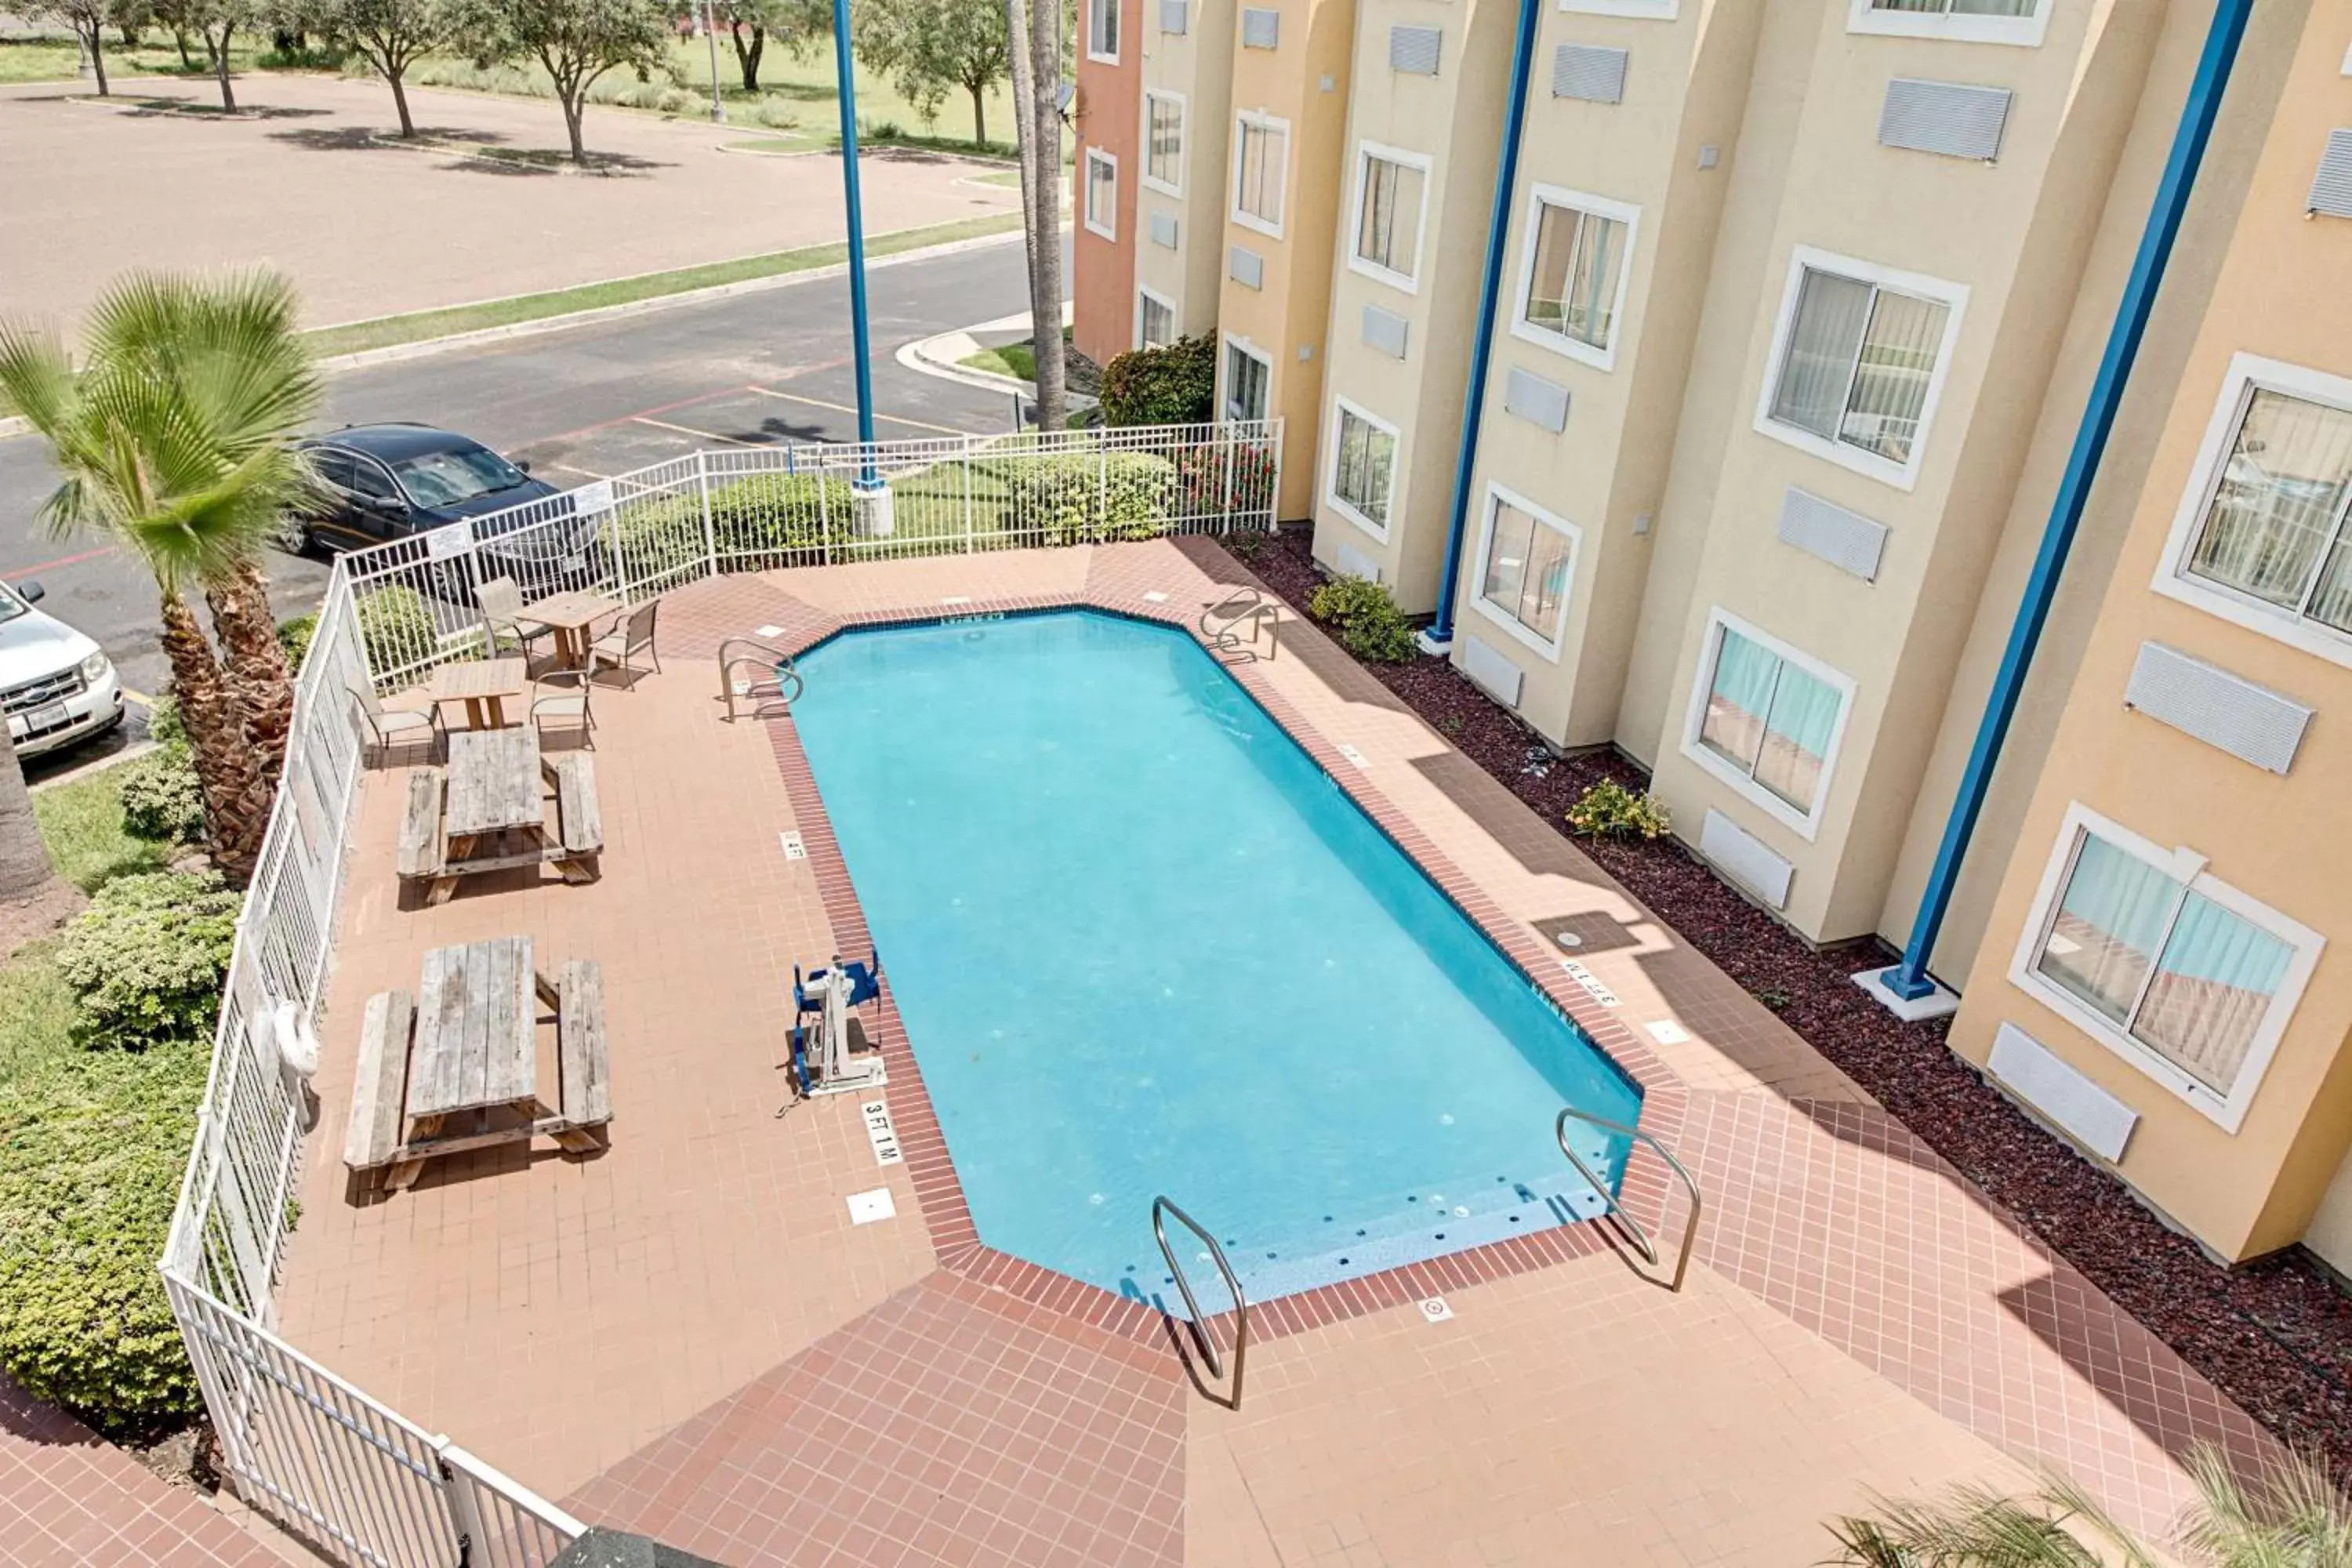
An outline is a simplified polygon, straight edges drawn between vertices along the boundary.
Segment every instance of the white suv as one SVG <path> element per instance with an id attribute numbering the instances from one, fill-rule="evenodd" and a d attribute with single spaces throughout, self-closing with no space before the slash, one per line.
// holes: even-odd
<path id="1" fill-rule="evenodd" d="M 96 736 L 116 726 L 123 716 L 123 698 L 116 670 L 94 639 L 31 607 L 44 595 L 40 584 L 27 581 L 13 588 L 0 583 L 0 710 L 5 710 L 9 734 L 20 757 L 33 756 Z"/>

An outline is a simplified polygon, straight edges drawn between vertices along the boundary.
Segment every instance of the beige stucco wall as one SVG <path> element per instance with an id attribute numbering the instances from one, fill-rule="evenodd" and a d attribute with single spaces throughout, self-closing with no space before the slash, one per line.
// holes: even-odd
<path id="1" fill-rule="evenodd" d="M 2002 1020 L 2014 1023 L 2141 1116 L 2119 1170 L 2153 1204 L 2228 1259 L 2255 1255 L 2303 1238 L 2344 1163 L 2352 1130 L 2352 841 L 2340 832 L 2352 739 L 2330 716 L 2352 706 L 2352 639 L 2333 660 L 2150 591 L 2233 353 L 2246 352 L 2352 376 L 2352 221 L 2305 218 L 2302 202 L 2326 134 L 2352 111 L 2352 84 L 2341 72 L 2352 29 L 2352 0 L 2315 0 L 2194 347 L 2184 363 L 2137 509 L 2059 723 L 2055 743 L 2022 821 L 1950 1037 L 1955 1048 L 1981 1063 Z M 2078 801 L 2161 846 L 2188 846 L 2209 859 L 2207 873 L 2330 939 L 2234 1135 L 2010 980 L 2011 966 L 2069 803 Z M 2143 639 L 2160 640 L 2317 709 L 2290 774 L 2276 777 L 2124 708 L 2121 693 Z M 2315 1239 L 2340 1249 L 2345 1238 L 2332 1231 Z"/>
<path id="2" fill-rule="evenodd" d="M 1215 331 L 1224 258 L 1223 247 L 1227 195 L 1234 0 L 1190 0 L 1186 33 L 1175 36 L 1160 32 L 1158 0 L 1145 0 L 1138 32 L 1142 40 L 1142 87 L 1181 94 L 1187 107 L 1179 195 L 1172 195 L 1143 184 L 1138 172 L 1138 215 L 1134 237 L 1137 283 L 1177 302 L 1179 331 L 1186 336 Z M 1178 219 L 1177 245 L 1173 249 L 1152 243 L 1149 220 L 1155 212 Z M 1149 119 L 1140 121 L 1136 143 L 1144 147 Z"/>
<path id="3" fill-rule="evenodd" d="M 1219 326 L 1223 335 L 1245 339 L 1271 361 L 1269 412 L 1286 422 L 1276 515 L 1286 521 L 1312 514 L 1335 227 L 1339 214 L 1356 0 L 1276 0 L 1281 16 L 1278 48 L 1270 50 L 1242 47 L 1238 21 L 1233 34 L 1231 115 L 1252 109 L 1289 121 L 1290 140 L 1283 232 L 1278 238 L 1231 221 L 1229 167 L 1220 265 Z M 1264 288 L 1254 289 L 1234 282 L 1224 271 L 1225 247 L 1244 245 L 1265 258 Z"/>

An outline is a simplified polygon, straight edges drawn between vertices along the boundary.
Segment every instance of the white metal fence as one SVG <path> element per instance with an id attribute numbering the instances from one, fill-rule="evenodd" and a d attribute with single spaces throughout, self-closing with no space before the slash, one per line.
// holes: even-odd
<path id="1" fill-rule="evenodd" d="M 442 529 L 344 555 L 336 562 L 299 680 L 285 764 L 257 870 L 240 915 L 205 1100 L 161 1269 L 227 1466 L 239 1494 L 337 1561 L 375 1568 L 541 1568 L 583 1528 L 564 1511 L 334 1375 L 278 1336 L 275 1297 L 309 1110 L 301 1086 L 280 1068 L 276 1028 L 281 1008 L 315 1022 L 331 962 L 346 846 L 367 739 L 357 692 L 408 687 L 436 664 L 479 651 L 487 636 L 478 597 L 485 583 L 510 580 L 526 600 L 565 588 L 595 589 L 634 604 L 690 581 L 730 572 L 1271 527 L 1280 474 L 1276 422 L 700 452 Z"/>

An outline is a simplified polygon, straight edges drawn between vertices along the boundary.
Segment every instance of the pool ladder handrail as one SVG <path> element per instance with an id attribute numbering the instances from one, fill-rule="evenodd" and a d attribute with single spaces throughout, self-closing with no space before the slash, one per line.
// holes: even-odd
<path id="1" fill-rule="evenodd" d="M 736 718 L 736 691 L 732 676 L 736 668 L 747 665 L 772 671 L 777 680 L 777 693 L 788 708 L 803 695 L 805 682 L 798 674 L 792 655 L 750 637 L 737 636 L 725 638 L 719 646 L 718 657 L 722 698 L 726 704 L 729 721 Z M 730 650 L 739 647 L 757 651 L 730 655 Z M 786 680 L 792 684 L 789 693 L 785 689 Z"/>
<path id="2" fill-rule="evenodd" d="M 1251 656 L 1255 658 L 1256 625 L 1265 626 L 1270 650 L 1266 656 L 1269 661 L 1278 656 L 1280 615 L 1277 605 L 1268 602 L 1255 587 L 1243 586 L 1229 594 L 1225 598 L 1203 608 L 1196 622 L 1202 639 L 1214 653 L 1241 652 L 1244 641 L 1234 629 L 1245 620 L 1255 623 L 1248 640 Z M 1211 622 L 1222 619 L 1222 626 L 1212 626 Z"/>
<path id="3" fill-rule="evenodd" d="M 1660 1262 L 1657 1247 L 1646 1229 L 1623 1206 L 1606 1183 L 1577 1154 L 1569 1142 L 1568 1127 L 1571 1119 L 1646 1143 L 1679 1178 L 1689 1195 L 1691 1205 L 1670 1288 L 1673 1292 L 1681 1292 L 1704 1207 L 1703 1197 L 1697 1184 L 1675 1156 L 1659 1139 L 1645 1130 L 1603 1118 L 1570 1106 L 1562 1109 L 1555 1121 L 1556 1139 L 1563 1154 L 1602 1201 L 1604 1216 L 1612 1219 L 1631 1238 L 1652 1267 Z"/>
<path id="4" fill-rule="evenodd" d="M 1163 1194 L 1155 1198 L 1152 1209 L 1152 1226 L 1158 1246 L 1185 1305 L 1193 1339 L 1213 1377 L 1223 1377 L 1223 1363 L 1184 1269 L 1176 1256 L 1165 1232 L 1165 1218 L 1171 1215 L 1206 1244 L 1210 1255 L 1234 1299 L 1235 1324 L 1232 1386 L 1228 1407 L 1237 1409 L 1241 1400 L 1248 1333 L 1249 1304 L 1239 1280 L 1215 1237 Z"/>

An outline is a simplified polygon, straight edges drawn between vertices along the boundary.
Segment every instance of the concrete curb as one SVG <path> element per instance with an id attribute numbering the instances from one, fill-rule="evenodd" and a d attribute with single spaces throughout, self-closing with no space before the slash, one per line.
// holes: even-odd
<path id="1" fill-rule="evenodd" d="M 329 374 L 414 359 L 732 297 L 846 276 L 846 263 L 836 264 L 657 296 L 643 300 L 329 357 L 317 363 L 319 370 Z M 904 263 L 940 258 L 1023 240 L 1022 230 L 1017 229 L 915 248 L 867 261 L 868 273 Z M 0 418 L 0 440 L 30 434 L 31 423 L 21 416 Z M 1006 378 L 989 377 L 980 384 L 1000 390 L 1010 384 Z"/>
<path id="2" fill-rule="evenodd" d="M 1030 313 L 1025 310 L 904 344 L 894 355 L 901 365 L 919 374 L 980 390 L 1034 396 L 1034 382 L 968 367 L 960 362 L 981 348 L 973 333 L 1008 330 L 1031 324 Z M 1069 395 L 1072 404 L 1090 406 L 1095 400 L 1075 393 Z M 1063 316 L 1066 328 L 1072 321 L 1072 303 L 1065 301 Z"/>

